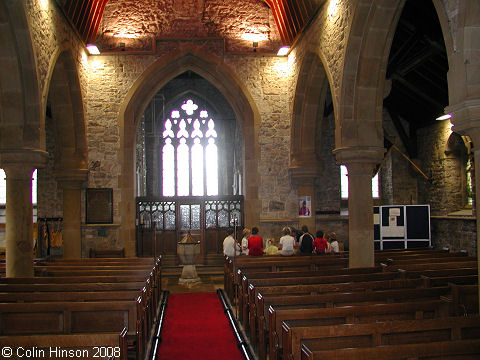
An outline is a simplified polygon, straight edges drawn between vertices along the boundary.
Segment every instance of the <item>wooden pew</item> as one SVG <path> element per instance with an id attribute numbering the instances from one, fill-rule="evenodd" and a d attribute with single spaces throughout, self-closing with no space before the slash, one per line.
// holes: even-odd
<path id="1" fill-rule="evenodd" d="M 436 288 L 406 288 L 382 290 L 343 292 L 325 293 L 317 295 L 277 295 L 264 297 L 260 293 L 258 297 L 258 308 L 262 309 L 256 319 L 252 319 L 252 323 L 256 322 L 259 325 L 255 327 L 256 333 L 252 333 L 252 327 L 250 334 L 250 341 L 262 351 L 266 350 L 266 343 L 268 328 L 264 313 L 269 311 L 264 307 L 276 307 L 277 309 L 308 308 L 312 309 L 321 308 L 331 308 L 348 306 L 369 305 L 386 303 L 405 302 L 415 299 L 419 301 L 436 300 L 440 300 L 441 296 L 447 296 L 450 291 L 449 287 L 440 287 Z"/>
<path id="2" fill-rule="evenodd" d="M 397 271 L 400 269 L 407 271 L 420 271 L 429 270 L 436 269 L 434 270 L 447 269 L 475 268 L 477 265 L 477 261 L 473 260 L 469 261 L 461 261 L 457 262 L 452 261 L 442 262 L 434 262 L 430 263 L 430 258 L 429 260 L 425 260 L 426 262 L 413 263 L 403 264 L 396 266 L 395 263 L 385 268 L 386 271 Z"/>
<path id="3" fill-rule="evenodd" d="M 239 307 L 242 311 L 241 320 L 247 319 L 247 315 L 251 313 L 248 322 L 244 322 L 244 326 L 250 326 L 250 319 L 256 316 L 255 312 L 257 308 L 255 301 L 258 295 L 256 288 L 262 288 L 271 293 L 277 291 L 283 291 L 279 287 L 294 284 L 330 283 L 356 281 L 372 281 L 377 279 L 393 279 L 401 276 L 389 277 L 384 273 L 375 273 L 368 275 L 341 275 L 322 280 L 314 276 L 310 277 L 282 278 L 268 278 L 252 279 L 248 284 L 248 296 L 243 295 L 243 299 L 239 299 Z M 431 278 L 438 276 L 445 276 L 445 274 L 450 274 L 473 275 L 478 271 L 476 268 L 458 269 L 452 269 L 446 268 L 442 265 L 439 265 L 439 269 L 434 269 L 427 272 Z M 419 272 L 414 276 L 409 276 L 407 270 L 407 275 L 401 271 L 402 277 L 407 277 L 418 278 L 421 273 Z M 242 290 L 245 287 L 245 283 L 249 278 L 243 280 Z M 349 277 L 355 280 L 348 280 Z M 435 263 L 433 267 L 438 266 Z"/>
<path id="4" fill-rule="evenodd" d="M 348 260 L 345 256 L 349 253 L 340 253 L 327 256 L 312 255 L 308 256 L 268 256 L 259 257 L 239 256 L 230 258 L 226 256 L 224 268 L 225 281 L 224 285 L 227 293 L 233 303 L 236 289 L 239 283 L 238 269 L 241 268 L 243 273 L 250 272 L 269 272 L 290 271 L 315 270 L 319 266 L 336 265 L 340 267 L 348 267 Z"/>
<path id="5" fill-rule="evenodd" d="M 130 335 L 135 335 L 137 312 L 135 301 L 114 301 L 110 302 L 43 302 L 21 303 L 0 303 L 0 335 L 53 334 L 66 334 L 100 332 L 119 332 L 126 326 Z"/>
<path id="6" fill-rule="evenodd" d="M 401 293 L 405 289 L 413 289 L 410 294 L 418 296 L 422 296 L 421 290 L 416 288 L 422 288 L 435 287 L 441 289 L 439 294 L 433 291 L 428 295 L 441 296 L 450 296 L 449 292 L 447 288 L 452 286 L 452 282 L 459 281 L 455 275 L 450 277 L 406 279 L 344 283 L 325 284 L 296 285 L 272 287 L 266 287 L 257 289 L 256 298 L 256 305 L 249 323 L 253 324 L 250 329 L 250 337 L 252 342 L 258 342 L 260 351 L 264 351 L 268 330 L 267 325 L 271 323 L 265 320 L 265 313 L 271 310 L 266 308 L 276 302 L 280 305 L 282 301 L 287 302 L 290 307 L 295 306 L 299 308 L 305 308 L 311 306 L 307 304 L 294 303 L 295 296 L 304 296 L 308 295 L 315 296 L 315 294 L 327 296 L 336 292 L 351 292 L 366 291 L 369 293 L 373 291 L 391 290 L 398 289 Z M 459 284 L 466 283 L 472 284 L 476 282 L 477 276 L 470 276 L 468 283 L 463 276 Z M 470 301 L 469 309 L 476 309 L 477 302 Z M 389 296 L 397 296 L 394 291 L 383 293 Z M 363 294 L 356 297 L 358 301 L 367 301 L 362 299 Z M 454 298 L 453 303 L 456 304 L 462 303 Z M 471 290 L 471 297 L 475 298 L 475 292 Z M 411 295 L 405 294 L 407 300 Z M 256 317 L 252 316 L 256 310 Z M 277 297 L 283 297 L 279 301 Z M 324 306 L 322 303 L 318 306 Z M 404 301 L 399 298 L 397 300 Z"/>
<path id="7" fill-rule="evenodd" d="M 478 314 L 479 305 L 478 290 L 478 283 L 471 285 L 460 285 L 456 283 L 450 283 L 449 285 L 452 290 L 451 297 L 451 301 L 453 305 L 454 314 L 458 316 L 466 316 L 471 315 Z"/>
<path id="8" fill-rule="evenodd" d="M 476 262 L 477 258 L 473 256 L 447 256 L 443 255 L 441 256 L 409 257 L 398 257 L 394 259 L 390 258 L 387 260 L 391 260 L 386 262 L 389 266 L 397 267 L 401 267 L 403 265 L 413 264 L 420 263 L 424 263 L 428 260 L 428 263 L 434 263 L 457 262 L 468 262 L 472 261 Z"/>
<path id="9" fill-rule="evenodd" d="M 235 302 L 235 293 L 240 281 L 239 268 L 245 274 L 256 272 L 271 272 L 314 269 L 330 264 L 342 264 L 334 259 L 343 258 L 344 267 L 348 266 L 348 253 L 338 253 L 340 254 L 326 255 L 298 256 L 284 257 L 280 256 L 258 257 L 239 256 L 231 258 L 226 257 L 224 267 L 225 279 L 224 287 L 232 302 Z M 404 258 L 419 259 L 425 259 L 435 257 L 455 258 L 456 257 L 465 257 L 466 253 L 452 253 L 442 250 L 436 250 L 420 249 L 422 250 L 388 251 L 375 251 L 375 263 L 379 264 L 388 260 Z"/>
<path id="10" fill-rule="evenodd" d="M 12 349 L 12 356 L 8 359 L 21 359 L 37 357 L 46 359 L 49 358 L 62 357 L 55 354 L 60 354 L 59 350 L 68 351 L 73 351 L 74 358 L 81 359 L 104 359 L 127 360 L 127 347 L 126 336 L 127 330 L 125 327 L 120 334 L 116 333 L 73 334 L 39 335 L 11 336 L 0 336 L 0 348 L 8 347 Z"/>
<path id="11" fill-rule="evenodd" d="M 299 305 L 294 307 L 284 306 L 278 306 L 270 305 L 268 311 L 268 329 L 269 339 L 270 359 L 275 359 L 279 349 L 282 349 L 282 337 L 280 335 L 282 331 L 282 321 L 289 320 L 315 318 L 319 316 L 323 317 L 323 313 L 331 311 L 335 313 L 337 308 L 313 308 L 310 306 L 303 306 Z M 467 314 L 476 314 L 478 309 L 478 297 L 475 296 L 478 286 L 474 285 L 461 286 L 451 283 L 450 280 L 455 280 L 455 276 L 450 278 L 442 278 L 440 285 L 448 285 L 451 290 L 451 298 L 442 296 L 441 300 L 429 300 L 422 303 L 422 306 L 428 307 L 440 303 L 442 304 L 441 308 L 435 308 L 436 311 L 444 316 L 448 314 L 453 315 L 463 315 L 466 308 L 468 309 Z M 359 311 L 360 317 L 376 309 L 388 309 L 389 305 L 398 310 L 410 306 L 408 302 L 392 304 L 378 304 L 372 307 L 360 305 L 356 307 L 362 309 Z M 354 311 L 355 307 L 343 307 L 347 311 Z M 259 342 L 259 347 L 263 345 L 260 337 Z M 414 304 L 420 306 L 418 301 Z M 414 279 L 415 283 L 420 279 Z M 428 308 L 424 308 L 424 313 Z M 431 281 L 426 283 L 430 285 Z M 457 295 L 452 295 L 457 292 Z M 406 281 L 412 281 L 411 279 Z"/>
<path id="12" fill-rule="evenodd" d="M 250 258 L 251 260 L 241 260 L 245 263 L 244 265 L 248 263 L 248 270 L 246 271 L 240 268 L 240 273 L 247 274 L 247 279 L 249 273 L 256 274 L 252 277 L 263 277 L 264 275 L 258 271 L 265 271 L 265 277 L 268 278 L 268 274 L 278 274 L 279 269 L 281 270 L 281 266 L 279 267 L 275 264 L 275 261 L 279 261 L 283 262 L 289 258 L 277 259 L 269 259 L 268 264 L 254 264 L 264 260 L 264 258 Z M 434 263 L 438 263 L 451 262 L 446 258 L 465 257 L 465 254 L 455 254 L 452 256 L 444 252 L 439 252 L 432 257 L 434 258 L 430 257 L 434 254 L 433 250 L 432 252 L 411 252 L 403 256 L 409 256 L 411 259 L 415 259 L 415 261 L 409 261 L 412 263 L 424 261 L 428 261 L 429 258 L 434 259 L 439 259 L 431 261 Z M 404 255 L 399 252 L 395 252 L 392 254 L 382 254 L 386 258 L 391 260 L 390 263 L 393 263 L 392 257 L 401 257 L 398 255 Z M 463 279 L 470 282 L 473 280 L 468 276 Z M 465 264 L 465 260 L 469 261 L 471 259 L 462 259 L 462 263 Z M 415 277 L 419 277 L 421 275 L 419 270 Z M 315 269 L 316 264 L 315 266 L 310 266 L 309 269 Z M 443 257 L 438 257 L 441 253 L 445 258 L 444 260 Z M 239 300 L 239 306 L 242 306 L 242 302 Z M 226 264 L 225 268 L 231 270 Z M 240 312 L 240 318 L 244 312 Z M 318 256 L 313 258 L 323 258 Z M 240 261 L 237 262 L 239 265 Z M 276 275 L 272 277 L 279 276 Z"/>
<path id="13" fill-rule="evenodd" d="M 120 249 L 100 250 L 90 248 L 89 253 L 89 257 L 92 258 L 124 258 L 125 256 L 125 252 L 124 248 Z"/>
<path id="14" fill-rule="evenodd" d="M 8 335 L 21 335 L 27 332 L 34 334 L 68 333 L 117 331 L 119 327 L 127 326 L 128 330 L 128 336 L 130 344 L 136 342 L 136 351 L 139 360 L 142 356 L 151 328 L 154 316 L 149 298 L 145 294 L 145 286 L 142 292 L 136 299 L 120 300 L 109 300 L 101 299 L 93 292 L 94 299 L 88 297 L 86 292 L 81 292 L 82 302 L 67 302 L 62 301 L 46 302 L 0 303 L 0 331 L 7 331 Z M 48 296 L 59 296 L 54 291 L 45 293 L 38 293 Z M 7 322 L 17 324 L 18 328 L 6 327 Z M 59 284 L 63 286 L 76 284 Z M 100 285 L 98 284 L 85 284 L 89 285 Z M 140 292 L 135 289 L 136 294 Z"/>
<path id="15" fill-rule="evenodd" d="M 256 257 L 243 256 L 229 257 L 225 257 L 224 268 L 224 288 L 231 301 L 235 302 L 235 292 L 240 280 L 237 274 L 239 267 L 245 272 L 272 271 L 280 271 L 273 266 L 277 262 L 287 263 L 293 259 L 302 258 L 306 263 L 311 263 L 313 259 L 338 258 L 348 258 L 348 252 L 341 252 L 343 253 L 325 255 L 297 256 L 284 257 L 280 256 Z M 413 249 L 411 250 L 391 250 L 375 251 L 375 263 L 379 264 L 388 260 L 400 258 L 413 258 L 443 257 L 460 257 L 468 255 L 462 252 L 456 253 L 451 253 L 445 250 L 425 249 Z"/>
<path id="16" fill-rule="evenodd" d="M 269 346 L 270 350 L 270 360 L 279 358 L 279 353 L 283 354 L 284 359 L 288 359 L 292 357 L 292 348 L 300 348 L 300 343 L 294 342 L 301 338 L 300 334 L 311 326 L 365 323 L 381 321 L 424 319 L 442 317 L 446 317 L 450 315 L 450 308 L 447 302 L 440 300 L 428 300 L 426 301 L 415 301 L 400 303 L 381 304 L 369 305 L 361 305 L 331 308 L 278 309 L 273 310 L 271 306 L 272 313 L 277 316 L 270 317 L 271 325 L 271 337 L 272 341 Z M 292 335 L 295 329 L 296 338 Z M 296 331 L 297 327 L 302 331 Z"/>
<path id="17" fill-rule="evenodd" d="M 116 290 L 112 291 L 67 291 L 45 292 L 6 292 L 0 293 L 0 303 L 17 302 L 25 303 L 30 302 L 51 302 L 74 301 L 104 301 L 127 300 L 136 300 L 140 293 L 140 290 Z"/>
<path id="18" fill-rule="evenodd" d="M 332 357 L 332 349 L 363 348 L 381 348 L 385 346 L 415 344 L 436 343 L 475 339 L 476 354 L 480 354 L 480 317 L 453 317 L 417 320 L 394 321 L 360 324 L 349 324 L 325 326 L 309 327 L 301 342 L 302 348 L 292 350 L 294 359 L 338 359 L 338 357 Z M 436 354 L 440 357 L 445 355 L 440 349 Z M 412 351 L 410 356 L 416 357 L 418 353 Z M 400 354 L 394 354 L 392 358 L 398 359 Z M 413 347 L 417 351 L 421 349 L 418 347 Z M 360 359 L 354 356 L 349 359 Z M 374 355 L 371 359 L 379 359 Z M 419 353 L 431 356 L 420 351 Z"/>
<path id="19" fill-rule="evenodd" d="M 107 261 L 105 266 L 96 261 L 81 261 L 78 265 L 56 264 L 36 265 L 44 275 L 63 275 L 28 278 L 14 278 L 0 279 L 0 291 L 10 292 L 1 294 L 3 301 L 24 301 L 30 295 L 29 309 L 54 301 L 53 305 L 60 306 L 66 300 L 77 301 L 80 306 L 94 306 L 82 309 L 82 315 L 96 309 L 99 303 L 103 303 L 108 311 L 109 316 L 113 316 L 114 311 L 120 303 L 129 303 L 128 320 L 129 338 L 136 338 L 136 350 L 138 359 L 142 358 L 145 345 L 156 314 L 156 309 L 160 296 L 160 272 L 158 259 L 153 266 L 150 258 L 150 265 L 146 262 L 139 263 L 129 261 L 123 268 L 117 263 Z M 112 324 L 123 325 L 119 316 L 110 318 Z M 29 317 L 37 315 L 27 311 L 23 316 Z M 23 305 L 19 304 L 6 304 L 7 305 Z M 6 318 L 4 313 L 1 318 Z"/>
<path id="20" fill-rule="evenodd" d="M 250 273 L 247 275 L 242 275 L 242 279 L 238 288 L 236 304 L 238 304 L 238 318 L 241 323 L 248 312 L 249 301 L 248 294 L 249 282 L 250 280 L 255 281 L 261 279 L 295 278 L 300 279 L 306 277 L 312 277 L 332 275 L 364 274 L 381 272 L 382 268 L 381 267 L 361 268 L 336 268 L 329 267 L 320 269 L 308 271 L 286 271 L 270 273 Z M 238 272 L 241 273 L 241 268 Z"/>
<path id="21" fill-rule="evenodd" d="M 64 263 L 68 264 L 87 263 L 104 263 L 108 262 L 123 263 L 135 263 L 139 264 L 141 263 L 150 264 L 154 264 L 158 261 L 161 261 L 161 256 L 155 258 L 132 257 L 120 258 L 49 258 L 37 259 L 37 262 L 42 263 L 54 263 L 59 264 Z"/>
<path id="22" fill-rule="evenodd" d="M 355 348 L 324 351 L 318 351 L 313 354 L 307 347 L 302 345 L 302 360 L 316 359 L 331 360 L 371 359 L 380 360 L 423 360 L 444 359 L 455 360 L 478 359 L 480 356 L 480 339 L 470 339 L 468 340 L 443 341 L 398 345 L 384 345 L 379 347 L 367 348 Z"/>
<path id="23" fill-rule="evenodd" d="M 251 340 L 255 338 L 256 327 L 255 322 L 256 318 L 263 316 L 263 309 L 257 304 L 258 294 L 257 287 L 278 287 L 287 285 L 304 284 L 327 284 L 340 283 L 363 282 L 379 280 L 392 280 L 399 278 L 399 274 L 390 272 L 386 273 L 354 274 L 318 276 L 310 277 L 285 278 L 265 279 L 254 279 L 249 283 L 248 292 L 248 304 L 242 304 L 243 313 L 243 318 L 245 322 L 244 326 L 250 328 Z"/>

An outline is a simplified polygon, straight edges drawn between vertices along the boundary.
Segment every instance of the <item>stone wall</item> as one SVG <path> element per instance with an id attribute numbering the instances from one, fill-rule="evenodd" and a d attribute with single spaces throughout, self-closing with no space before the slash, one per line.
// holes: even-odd
<path id="1" fill-rule="evenodd" d="M 126 50 L 137 50 L 151 47 L 151 39 L 196 38 L 211 38 L 224 39 L 226 51 L 251 51 L 254 39 L 259 42 L 258 47 L 258 52 L 276 52 L 281 44 L 279 35 L 271 11 L 265 2 L 261 0 L 233 0 L 229 1 L 219 0 L 166 0 L 162 1 L 142 0 L 110 0 L 105 9 L 99 34 L 98 41 L 102 48 L 106 50 L 119 49 L 120 41 L 124 44 Z M 255 38 L 243 38 L 246 32 Z"/>
<path id="2" fill-rule="evenodd" d="M 450 251 L 457 252 L 461 250 L 466 250 L 470 256 L 476 256 L 477 250 L 476 219 L 472 217 L 468 218 L 457 217 L 453 217 L 431 216 L 431 223 L 432 245 L 438 249 L 446 247 L 450 248 Z"/>
<path id="3" fill-rule="evenodd" d="M 32 0 L 26 1 L 26 11 L 31 31 L 30 32 L 34 49 L 36 56 L 36 64 L 40 90 L 43 95 L 42 101 L 46 101 L 49 89 L 48 88 L 51 75 L 58 56 L 61 51 L 70 51 L 76 62 L 83 100 L 85 104 L 87 92 L 88 72 L 85 49 L 81 41 L 66 20 L 54 1 Z"/>
<path id="4" fill-rule="evenodd" d="M 419 192 L 418 201 L 420 203 L 431 204 L 431 215 L 444 215 L 464 208 L 466 204 L 466 175 L 465 171 L 466 159 L 462 159 L 462 154 L 448 153 L 449 146 L 448 143 L 452 133 L 451 128 L 450 121 L 439 121 L 432 126 L 422 129 L 417 134 L 418 140 L 418 149 L 420 166 L 430 179 L 427 181 L 418 181 Z"/>
<path id="5" fill-rule="evenodd" d="M 46 150 L 48 153 L 48 159 L 46 167 L 38 170 L 37 191 L 37 213 L 39 218 L 48 217 L 63 217 L 63 191 L 59 188 L 54 176 L 55 159 L 54 158 L 56 149 L 55 146 L 55 140 L 52 125 L 52 119 L 47 117 L 45 126 L 46 130 Z"/>
<path id="6" fill-rule="evenodd" d="M 340 166 L 336 164 L 335 158 L 332 152 L 335 146 L 334 125 L 334 117 L 333 113 L 329 116 L 324 118 L 317 126 L 317 156 L 320 160 L 321 166 L 321 172 L 316 180 L 316 212 L 322 214 L 340 214 Z"/>
<path id="7" fill-rule="evenodd" d="M 380 187 L 380 194 L 381 200 L 379 205 L 403 205 L 418 204 L 418 187 L 417 182 L 423 180 L 422 176 L 405 157 L 406 156 L 416 164 L 419 165 L 419 159 L 412 157 L 416 154 L 409 154 L 388 111 L 385 107 L 382 114 L 383 118 L 382 126 L 385 138 L 394 145 L 385 155 L 384 161 L 381 165 L 379 181 Z M 410 133 L 409 123 L 400 117 L 398 120 L 406 133 Z"/>
<path id="8" fill-rule="evenodd" d="M 259 165 L 260 183 L 259 194 L 262 204 L 261 218 L 285 219 L 293 215 L 296 210 L 296 194 L 292 190 L 289 173 L 290 131 L 291 103 L 287 89 L 291 80 L 287 58 L 252 56 L 227 56 L 225 61 L 235 72 L 247 89 L 254 100 L 261 116 L 258 132 L 260 149 L 260 161 Z M 248 183 L 250 174 L 245 174 L 245 183 Z"/>

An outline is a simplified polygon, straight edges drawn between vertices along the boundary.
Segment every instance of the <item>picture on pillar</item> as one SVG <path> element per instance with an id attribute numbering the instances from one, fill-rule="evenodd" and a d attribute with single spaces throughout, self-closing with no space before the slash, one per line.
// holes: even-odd
<path id="1" fill-rule="evenodd" d="M 304 196 L 299 198 L 299 217 L 311 217 L 311 197 L 309 196 Z"/>
<path id="2" fill-rule="evenodd" d="M 86 224 L 109 224 L 113 223 L 113 188 L 86 188 Z"/>

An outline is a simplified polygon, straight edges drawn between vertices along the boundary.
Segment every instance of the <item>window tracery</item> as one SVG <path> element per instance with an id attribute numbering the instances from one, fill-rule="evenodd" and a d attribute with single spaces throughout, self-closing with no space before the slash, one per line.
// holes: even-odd
<path id="1" fill-rule="evenodd" d="M 163 138 L 162 157 L 162 188 L 163 196 L 202 196 L 206 195 L 211 196 L 218 195 L 218 149 L 216 143 L 217 133 L 214 120 L 210 118 L 207 109 L 199 110 L 199 106 L 191 99 L 187 99 L 178 108 L 171 111 L 169 118 L 165 119 L 162 134 Z"/>

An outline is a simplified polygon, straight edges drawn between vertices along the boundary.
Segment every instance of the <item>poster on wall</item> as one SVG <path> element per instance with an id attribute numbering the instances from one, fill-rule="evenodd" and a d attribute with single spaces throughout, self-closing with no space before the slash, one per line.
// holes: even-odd
<path id="1" fill-rule="evenodd" d="M 382 214 L 383 218 L 382 223 L 382 238 L 405 238 L 405 229 L 404 212 L 403 207 L 394 206 L 396 207 L 382 207 Z"/>
<path id="2" fill-rule="evenodd" d="M 299 217 L 310 217 L 311 215 L 311 197 L 309 196 L 302 196 L 304 197 L 299 197 Z"/>

